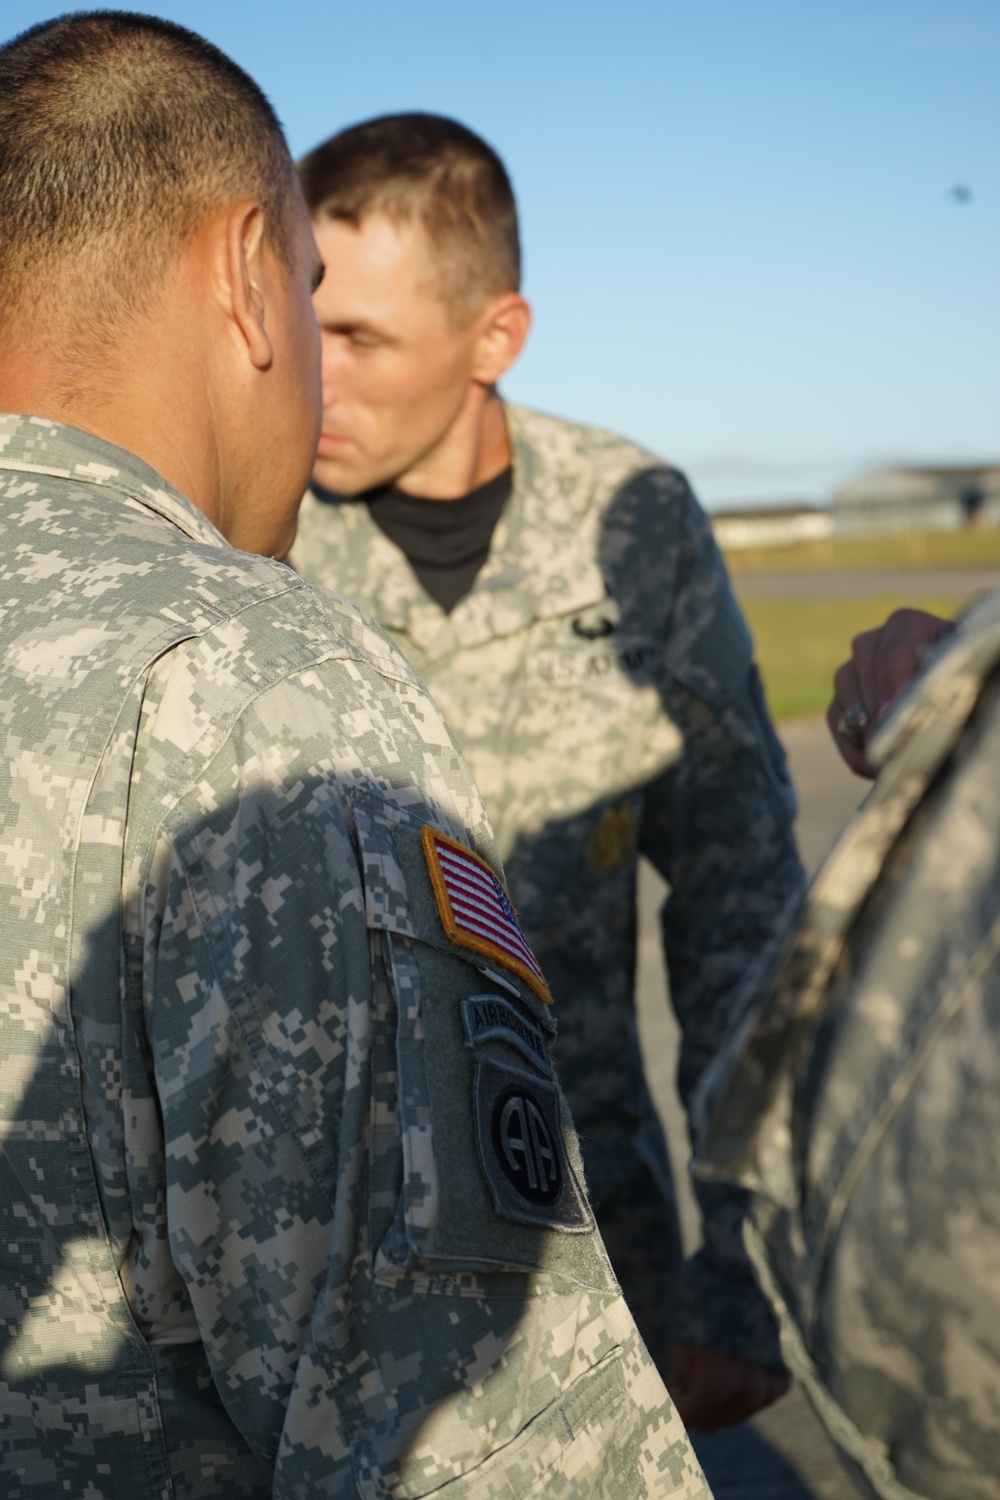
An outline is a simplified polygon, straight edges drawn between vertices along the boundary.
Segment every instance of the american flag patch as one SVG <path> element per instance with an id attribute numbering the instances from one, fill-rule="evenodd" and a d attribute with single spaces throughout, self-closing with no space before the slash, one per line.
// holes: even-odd
<path id="1" fill-rule="evenodd" d="M 486 862 L 429 824 L 422 827 L 423 847 L 440 917 L 446 934 L 455 944 L 491 958 L 518 975 L 544 1003 L 551 1004 L 552 996 L 543 974 L 522 932 L 515 912 L 502 886 Z"/>

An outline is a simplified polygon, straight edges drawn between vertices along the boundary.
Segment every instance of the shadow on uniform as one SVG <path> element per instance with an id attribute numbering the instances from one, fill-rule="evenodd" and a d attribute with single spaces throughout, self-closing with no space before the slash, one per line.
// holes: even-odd
<path id="1" fill-rule="evenodd" d="M 182 1500 L 188 1493 L 228 1500 L 269 1500 L 271 1475 L 226 1412 L 200 1341 L 151 1343 L 141 1334 L 122 1290 L 123 1265 L 136 1254 L 149 1272 L 151 1243 L 139 1247 L 143 1230 L 162 1245 L 163 1171 L 162 1136 L 152 1161 L 126 1156 L 125 1141 L 153 1091 L 136 1084 L 153 1076 L 139 997 L 121 1000 L 115 975 L 107 973 L 108 955 L 121 947 L 121 924 L 112 920 L 76 939 L 81 956 L 72 980 L 71 1028 L 43 1001 L 32 1018 L 29 1003 L 8 1000 L 0 1025 L 5 1065 L 0 1185 L 7 1223 L 17 1225 L 17 1236 L 0 1245 L 0 1490 L 37 1500 L 59 1493 L 88 1495 L 95 1466 L 107 1476 L 103 1497 L 147 1494 L 152 1479 Z M 175 1272 L 166 1291 L 174 1321 L 195 1325 L 190 1301 Z M 26 1041 L 41 1055 L 34 1077 L 18 1079 Z M 247 1282 L 253 1278 L 249 1204 Z M 81 1111 L 94 1148 L 85 1150 Z"/>
<path id="2" fill-rule="evenodd" d="M 662 637 L 650 636 L 649 622 L 658 612 L 648 599 L 636 600 L 635 580 L 645 561 L 637 551 L 645 528 L 640 507 L 650 499 L 644 485 L 624 486 L 609 508 L 598 547 L 606 601 L 562 622 L 561 650 L 587 655 L 591 670 L 566 673 L 599 696 L 601 683 L 611 671 L 623 672 L 633 684 L 655 691 L 664 638 L 685 679 L 674 677 L 658 697 L 694 749 L 652 787 L 624 784 L 617 800 L 603 799 L 568 819 L 554 820 L 518 843 L 505 864 L 513 897 L 555 991 L 587 1002 L 557 1009 L 560 1026 L 555 1058 L 576 1118 L 598 1223 L 637 1324 L 664 1374 L 667 1369 L 682 1262 L 681 1237 L 663 1130 L 644 1078 L 633 1004 L 614 996 L 607 1005 L 593 992 L 608 928 L 623 933 L 618 954 L 622 986 L 633 996 L 635 952 L 635 853 L 648 853 L 668 881 L 675 872 L 668 853 L 690 842 L 688 789 L 699 774 L 697 745 L 720 709 L 717 684 L 698 678 L 698 654 L 682 620 L 671 620 L 661 604 Z M 823 1483 L 812 1484 L 761 1431 L 746 1423 L 696 1440 L 698 1453 L 718 1500 L 802 1500 L 853 1493 L 833 1455 Z M 792 899 L 779 931 L 771 908 L 756 909 L 753 888 L 739 890 L 741 951 L 730 974 L 733 992 L 754 993 L 746 979 L 756 960 L 765 965 L 796 910 Z M 715 956 L 696 930 L 685 931 L 687 913 L 668 903 L 661 915 L 675 975 L 682 989 L 706 963 L 733 962 L 733 955 Z M 687 1096 L 723 1039 L 719 1015 L 686 1014 L 680 1070 L 681 1091 Z M 755 672 L 748 691 L 733 707 L 771 747 L 767 793 L 780 810 L 790 793 L 785 762 L 765 712 Z M 731 895 L 726 833 L 733 806 L 720 794 L 697 836 L 715 847 L 719 901 Z M 747 780 L 762 777 L 761 764 L 744 753 L 738 724 L 728 749 L 729 792 L 734 801 L 749 791 Z M 719 1213 L 737 1217 L 743 1194 L 705 1183 L 698 1195 Z M 551 905 L 539 907 L 534 894 L 559 889 L 563 891 Z M 709 907 L 719 903 L 707 889 L 700 898 Z M 716 629 L 737 628 L 723 619 Z M 710 751 L 718 764 L 718 743 Z"/>
<path id="3" fill-rule="evenodd" d="M 614 1427 L 620 1404 L 598 1382 L 620 1374 L 606 1358 L 579 1380 L 578 1326 L 589 1286 L 604 1304 L 613 1285 L 593 1236 L 505 1224 L 505 1239 L 523 1258 L 509 1269 L 497 1266 L 495 1227 L 474 1120 L 473 1075 L 481 1056 L 504 1057 L 503 1037 L 473 1048 L 440 975 L 447 964 L 472 994 L 490 985 L 456 950 L 417 957 L 428 978 L 421 1017 L 427 1039 L 430 1110 L 440 1157 L 441 1201 L 433 1255 L 414 1252 L 406 1242 L 403 1151 L 385 1140 L 404 1104 L 392 1081 L 410 1036 L 390 996 L 391 904 L 377 893 L 368 916 L 376 980 L 370 1050 L 363 1058 L 345 1031 L 345 1003 L 325 1022 L 354 1088 L 368 1091 L 359 1117 L 378 1121 L 377 1140 L 328 1139 L 289 1089 L 251 1021 L 260 996 L 224 1012 L 229 1049 L 225 1100 L 210 1100 L 232 1124 L 237 1095 L 253 1120 L 243 1142 L 222 1126 L 200 1137 L 201 1096 L 186 1107 L 180 1078 L 168 1079 L 174 1112 L 188 1110 L 191 1134 L 173 1137 L 164 1162 L 161 1107 L 143 1011 L 141 955 L 125 951 L 118 919 L 79 932 L 72 983 L 72 1031 L 44 1003 L 25 1029 L 26 1005 L 12 1001 L 0 1022 L 5 1061 L 0 1192 L 18 1237 L 0 1245 L 0 1489 L 28 1499 L 84 1490 L 96 1462 L 105 1464 L 109 1497 L 145 1493 L 153 1474 L 178 1497 L 267 1500 L 300 1345 L 309 1349 L 310 1317 L 294 1326 L 287 1304 L 338 1304 L 324 1355 L 365 1412 L 365 1428 L 326 1437 L 356 1447 L 355 1464 L 377 1472 L 382 1435 L 402 1426 L 402 1483 L 419 1487 L 430 1458 L 476 1485 L 479 1463 L 520 1432 L 538 1383 L 551 1373 L 548 1344 L 524 1309 L 562 1293 L 570 1337 L 553 1359 L 569 1361 L 564 1392 L 532 1416 L 532 1430 L 607 1444 L 605 1495 L 628 1483 L 633 1438 Z M 187 1219 L 175 1259 L 195 1260 L 203 1326 L 227 1385 L 217 1389 L 182 1277 L 164 1262 L 165 1192 L 194 1199 L 208 1231 L 201 1261 Z M 491 1410 L 484 1452 L 470 1460 L 468 1413 L 455 1414 L 457 1381 L 481 1404 L 483 1385 L 500 1363 L 523 1367 L 523 1399 L 510 1410 Z M 217 1046 L 219 1015 L 191 1014 L 184 1001 L 159 1023 L 158 1052 L 169 1073 L 171 1058 Z M 331 1249 L 317 1282 L 275 1255 L 275 1231 L 293 1222 Z M 215 807 L 208 821 L 178 831 L 178 844 L 254 816 L 245 790 L 240 800 Z M 328 780 L 297 787 L 296 807 L 331 794 Z M 129 1306 L 122 1287 L 130 1284 L 155 1293 L 155 1307 Z M 169 1324 L 155 1347 L 139 1330 L 146 1313 Z M 439 1300 L 462 1298 L 461 1342 Z M 596 1412 L 584 1422 L 573 1405 L 586 1382 Z M 309 1071 L 311 1056 L 290 1036 L 295 1069 Z M 146 1124 L 146 1156 L 134 1151 L 137 1119 Z M 116 951 L 129 966 L 127 983 L 112 971 Z M 275 997 L 276 1027 L 295 1024 Z M 252 976 L 264 995 L 278 971 Z M 203 1149 L 224 1172 L 211 1176 L 199 1155 Z M 41 1064 L 28 1079 L 20 1069 L 41 1052 Z M 377 877 L 358 856 L 365 888 Z M 525 1074 L 523 1049 L 510 1055 Z"/>
<path id="4" fill-rule="evenodd" d="M 747 674 L 749 643 L 737 611 L 722 618 L 672 619 L 672 595 L 685 583 L 683 538 L 675 549 L 679 575 L 665 579 L 663 561 L 643 551 L 643 536 L 664 534 L 663 507 L 672 503 L 641 474 L 623 485 L 605 513 L 597 549 L 605 599 L 555 620 L 537 668 L 578 695 L 593 696 L 595 740 L 613 708 L 613 683 L 626 678 L 639 741 L 643 732 L 636 686 L 683 731 L 689 749 L 671 769 L 644 783 L 636 779 L 623 755 L 621 786 L 600 800 L 521 837 L 504 863 L 511 896 L 556 997 L 556 1063 L 579 1130 L 590 1192 L 602 1234 L 631 1310 L 661 1372 L 667 1373 L 682 1262 L 681 1237 L 666 1141 L 643 1071 L 634 1007 L 637 854 L 644 853 L 684 895 L 666 905 L 662 919 L 676 990 L 696 997 L 702 975 L 726 990 L 745 988 L 749 969 L 774 944 L 773 891 L 761 894 L 751 873 L 732 876 L 727 839 L 739 807 L 764 804 L 774 815 L 755 830 L 761 885 L 767 877 L 768 847 L 777 849 L 791 793 L 782 751 L 767 720 L 755 670 Z M 725 1036 L 723 1016 L 698 1012 L 697 1003 L 682 1014 L 681 1093 L 686 1097 Z M 699 801 L 701 825 L 693 828 L 689 797 L 701 771 L 697 750 L 712 736 L 707 757 L 730 795 Z M 735 1225 L 745 1200 L 740 1191 L 709 1183 L 699 1189 L 702 1200 Z M 715 682 L 707 664 L 730 639 L 739 680 Z M 713 953 L 711 925 L 720 917 L 738 937 L 734 952 Z M 705 861 L 694 879 L 684 857 L 696 838 Z M 752 748 L 762 737 L 771 754 L 766 763 Z"/>

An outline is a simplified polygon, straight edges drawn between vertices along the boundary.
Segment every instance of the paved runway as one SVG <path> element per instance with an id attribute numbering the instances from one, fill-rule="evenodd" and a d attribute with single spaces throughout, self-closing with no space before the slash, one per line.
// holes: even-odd
<path id="1" fill-rule="evenodd" d="M 800 1391 L 796 1391 L 752 1422 L 723 1433 L 694 1439 L 717 1500 L 859 1500 L 859 1491 L 845 1475 L 833 1449 Z M 674 1088 L 678 1031 L 669 1005 L 656 916 L 666 888 L 657 873 L 645 865 L 640 876 L 639 911 L 640 934 L 637 997 L 640 1028 L 650 1081 L 668 1134 L 678 1186 L 686 1248 L 693 1251 L 698 1242 L 698 1215 L 686 1174 L 688 1143 L 685 1121 Z M 844 768 L 820 719 L 788 723 L 780 728 L 801 803 L 797 829 L 803 860 L 813 871 L 869 786 Z"/>
<path id="2" fill-rule="evenodd" d="M 748 572 L 734 575 L 733 584 L 740 599 L 784 597 L 807 598 L 897 596 L 918 602 L 921 597 L 966 598 L 1000 586 L 1000 570 L 981 568 L 928 568 L 912 570 L 872 569 L 839 572 L 793 573 Z"/>

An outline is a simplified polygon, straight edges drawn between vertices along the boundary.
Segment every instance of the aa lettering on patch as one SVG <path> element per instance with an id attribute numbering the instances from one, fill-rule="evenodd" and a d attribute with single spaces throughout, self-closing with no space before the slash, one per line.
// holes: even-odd
<path id="1" fill-rule="evenodd" d="M 549 1077 L 554 1075 L 544 1035 L 541 1030 L 529 1022 L 509 1001 L 493 994 L 467 997 L 461 1003 L 464 1028 L 468 1042 L 474 1047 L 492 1040 L 506 1043 L 513 1047 Z"/>
<path id="2" fill-rule="evenodd" d="M 520 927 L 516 914 L 503 887 L 487 863 L 471 851 L 428 824 L 422 827 L 422 844 L 439 915 L 447 937 L 458 946 L 491 958 L 519 976 L 540 1000 L 547 1004 L 553 1002 L 549 987 Z"/>
<path id="3" fill-rule="evenodd" d="M 594 1221 L 567 1154 L 561 1128 L 560 1099 L 556 1084 L 485 1054 L 477 1062 L 474 1088 L 476 1138 L 480 1164 L 498 1215 L 516 1222 L 574 1233 L 591 1232 Z"/>

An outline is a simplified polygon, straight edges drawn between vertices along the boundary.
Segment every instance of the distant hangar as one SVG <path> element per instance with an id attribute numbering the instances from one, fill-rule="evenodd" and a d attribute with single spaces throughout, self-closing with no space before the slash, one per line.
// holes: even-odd
<path id="1" fill-rule="evenodd" d="M 978 524 L 993 527 L 1000 525 L 1000 464 L 980 466 L 903 466 L 876 469 L 841 487 L 831 496 L 830 507 L 836 535 L 854 535 L 875 532 L 926 531 L 951 531 Z"/>
<path id="2" fill-rule="evenodd" d="M 712 512 L 711 520 L 716 539 L 725 550 L 774 546 L 832 538 L 910 532 L 956 531 L 970 527 L 1000 528 L 1000 463 L 979 465 L 896 465 L 872 470 L 837 489 L 826 505 L 795 503 L 732 507 Z"/>

